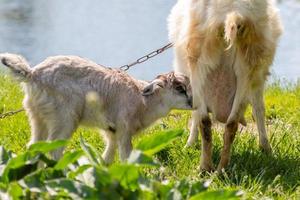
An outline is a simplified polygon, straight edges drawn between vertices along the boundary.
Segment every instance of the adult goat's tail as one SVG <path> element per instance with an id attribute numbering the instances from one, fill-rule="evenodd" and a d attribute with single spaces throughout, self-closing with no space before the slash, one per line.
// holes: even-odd
<path id="1" fill-rule="evenodd" d="M 14 54 L 4 53 L 5 54 L 0 54 L 0 61 L 3 65 L 7 67 L 12 71 L 14 76 L 15 76 L 22 81 L 28 80 L 30 77 L 32 69 L 30 67 L 26 59 L 19 55 Z"/>
<path id="2" fill-rule="evenodd" d="M 236 40 L 239 30 L 243 25 L 243 18 L 239 13 L 235 12 L 230 12 L 232 13 L 227 14 L 225 21 L 225 25 L 224 29 L 225 35 L 224 34 L 225 39 L 228 44 L 228 46 L 226 50 L 230 49 L 234 44 Z"/>

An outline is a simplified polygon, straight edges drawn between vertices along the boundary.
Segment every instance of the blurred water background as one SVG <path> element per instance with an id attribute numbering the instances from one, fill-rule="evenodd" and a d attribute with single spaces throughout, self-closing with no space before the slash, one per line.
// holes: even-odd
<path id="1" fill-rule="evenodd" d="M 171 0 L 64 0 L 0 0 L 0 52 L 11 52 L 24 55 L 33 66 L 49 56 L 58 55 L 77 55 L 88 58 L 98 63 L 108 66 L 119 66 L 130 62 L 147 53 L 168 43 L 166 18 L 176 1 Z M 300 2 L 296 0 L 282 0 L 278 5 L 285 28 L 285 32 L 281 40 L 272 71 L 273 76 L 291 81 L 295 81 L 300 78 Z M 129 73 L 138 78 L 149 80 L 159 73 L 170 71 L 172 67 L 172 50 L 170 50 L 144 64 L 132 68 Z"/>

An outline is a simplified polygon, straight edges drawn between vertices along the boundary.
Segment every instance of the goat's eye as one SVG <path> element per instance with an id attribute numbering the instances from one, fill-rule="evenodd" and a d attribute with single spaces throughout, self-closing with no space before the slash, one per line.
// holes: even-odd
<path id="1" fill-rule="evenodd" d="M 177 92 L 178 91 L 180 93 L 181 93 L 185 94 L 186 92 L 185 88 L 182 86 L 178 86 L 175 88 Z"/>

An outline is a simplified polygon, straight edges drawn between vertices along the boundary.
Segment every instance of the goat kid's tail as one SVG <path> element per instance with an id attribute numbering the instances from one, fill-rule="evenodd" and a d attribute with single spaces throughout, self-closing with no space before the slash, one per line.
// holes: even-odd
<path id="1" fill-rule="evenodd" d="M 31 74 L 32 69 L 30 67 L 28 63 L 25 58 L 19 55 L 14 54 L 4 53 L 5 54 L 0 54 L 0 61 L 1 63 L 12 71 L 14 76 L 15 76 L 22 81 L 28 80 Z"/>
<path id="2" fill-rule="evenodd" d="M 226 50 L 229 50 L 234 44 L 236 40 L 238 33 L 240 26 L 241 28 L 243 18 L 239 13 L 235 12 L 230 12 L 232 13 L 227 14 L 225 21 L 224 33 L 224 37 L 225 41 L 229 44 Z"/>

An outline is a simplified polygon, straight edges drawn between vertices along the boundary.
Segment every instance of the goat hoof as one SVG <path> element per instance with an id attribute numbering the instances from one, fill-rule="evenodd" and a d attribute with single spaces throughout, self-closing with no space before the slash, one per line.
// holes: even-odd
<path id="1" fill-rule="evenodd" d="M 220 174 L 224 173 L 227 166 L 228 166 L 229 162 L 228 160 L 221 160 L 218 165 L 217 170 L 218 173 Z"/>
<path id="2" fill-rule="evenodd" d="M 214 172 L 215 170 L 215 166 L 214 168 L 213 164 L 201 164 L 200 169 L 201 172 Z"/>
<path id="3" fill-rule="evenodd" d="M 221 166 L 218 166 L 216 171 L 217 171 L 218 174 L 221 174 L 225 172 L 225 167 Z"/>
<path id="4" fill-rule="evenodd" d="M 272 154 L 272 149 L 270 145 L 269 144 L 267 145 L 260 145 L 260 148 L 262 152 L 268 154 Z"/>

